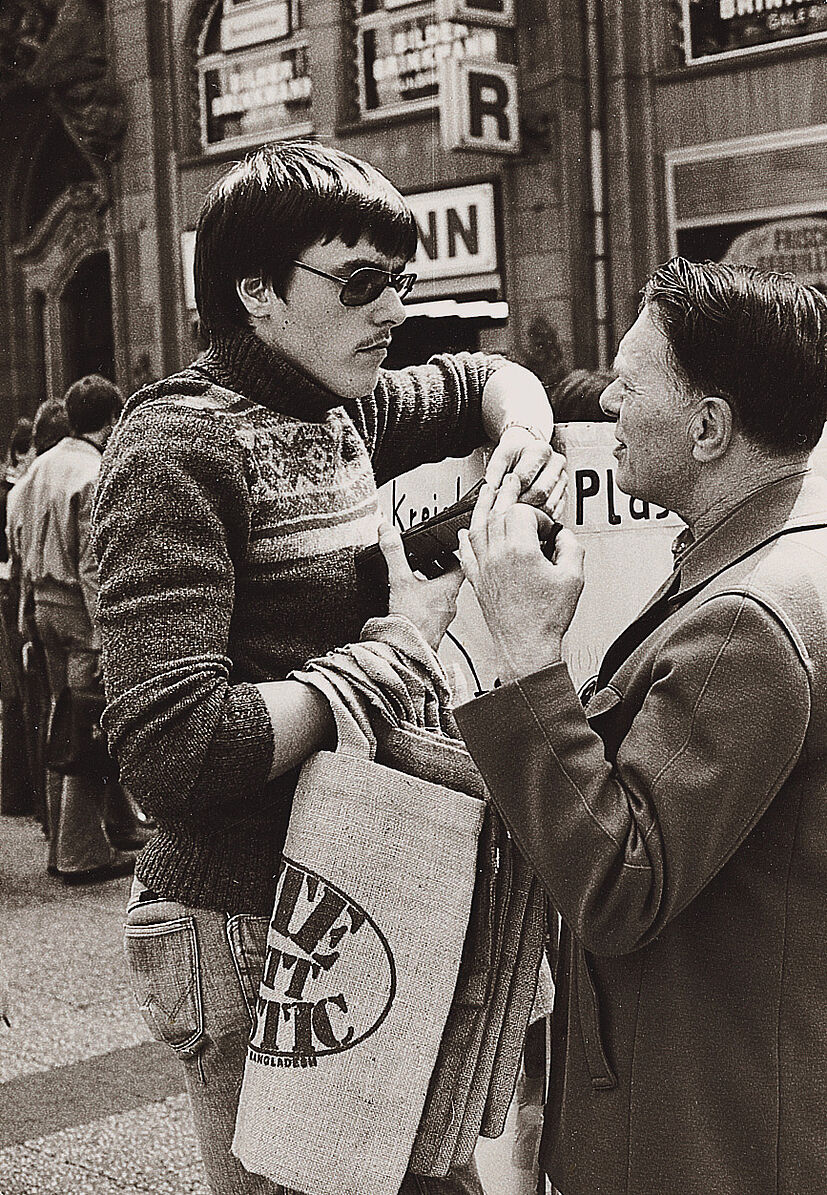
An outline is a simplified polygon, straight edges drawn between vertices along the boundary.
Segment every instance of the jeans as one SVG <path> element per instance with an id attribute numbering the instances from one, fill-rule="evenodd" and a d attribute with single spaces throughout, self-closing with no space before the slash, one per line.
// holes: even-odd
<path id="1" fill-rule="evenodd" d="M 109 864 L 115 855 L 104 827 L 107 786 L 103 779 L 92 775 L 65 776 L 49 771 L 46 779 L 47 827 L 49 838 L 49 865 L 64 873 L 90 870 Z M 35 622 L 44 649 L 52 707 L 65 686 L 77 689 L 94 689 L 100 654 L 91 647 L 93 629 L 84 607 L 59 604 L 36 599 Z"/>
<path id="2" fill-rule="evenodd" d="M 268 918 L 245 914 L 232 915 L 191 907 L 155 896 L 136 878 L 133 883 L 125 927 L 125 948 L 134 994 L 153 1037 L 170 1045 L 181 1060 L 208 1183 L 214 1195 L 292 1195 L 266 1179 L 246 1171 L 230 1151 L 246 1053 L 265 956 Z M 399 1195 L 484 1195 L 473 1161 L 444 1179 L 424 1178 L 410 1174 L 405 1177 Z"/>

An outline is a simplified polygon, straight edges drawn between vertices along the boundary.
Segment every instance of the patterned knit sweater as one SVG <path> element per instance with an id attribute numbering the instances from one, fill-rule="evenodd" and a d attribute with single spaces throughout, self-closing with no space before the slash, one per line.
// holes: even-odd
<path id="1" fill-rule="evenodd" d="M 108 707 L 103 721 L 126 784 L 160 828 L 139 859 L 135 874 L 158 893 L 197 907 L 269 915 L 296 775 L 294 771 L 267 783 L 273 748 L 273 727 L 255 682 L 282 678 L 311 658 L 359 637 L 362 624 L 379 610 L 377 597 L 358 581 L 354 566 L 355 549 L 377 539 L 376 485 L 421 463 L 466 454 L 484 441 L 480 401 L 485 382 L 504 359 L 475 353 L 435 357 L 428 365 L 383 372 L 373 396 L 346 403 L 280 358 L 251 332 L 216 341 L 200 364 L 134 394 L 105 452 L 94 512 L 94 538 L 100 569 L 99 612 Z"/>

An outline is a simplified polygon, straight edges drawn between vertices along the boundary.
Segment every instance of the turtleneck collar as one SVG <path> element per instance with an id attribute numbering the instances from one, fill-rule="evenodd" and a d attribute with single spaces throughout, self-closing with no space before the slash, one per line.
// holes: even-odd
<path id="1" fill-rule="evenodd" d="M 252 331 L 240 331 L 213 338 L 207 352 L 200 358 L 195 367 L 206 374 L 217 384 L 238 392 L 253 401 L 288 416 L 308 422 L 322 422 L 330 410 L 343 404 L 342 399 L 281 356 Z"/>

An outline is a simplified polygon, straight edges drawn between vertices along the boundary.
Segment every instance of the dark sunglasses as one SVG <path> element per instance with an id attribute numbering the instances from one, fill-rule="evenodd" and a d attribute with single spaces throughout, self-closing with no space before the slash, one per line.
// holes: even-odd
<path id="1" fill-rule="evenodd" d="M 374 301 L 390 286 L 403 298 L 409 294 L 418 276 L 412 273 L 393 273 L 377 267 L 361 267 L 345 279 L 310 266 L 300 261 L 293 261 L 292 264 L 321 277 L 337 282 L 341 285 L 339 300 L 345 307 L 357 307 L 366 305 Z"/>

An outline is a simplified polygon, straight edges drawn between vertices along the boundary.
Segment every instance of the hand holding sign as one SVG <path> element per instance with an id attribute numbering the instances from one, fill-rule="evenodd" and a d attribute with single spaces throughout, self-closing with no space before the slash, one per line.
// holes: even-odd
<path id="1" fill-rule="evenodd" d="M 506 503 L 486 484 L 481 490 L 468 532 L 460 532 L 460 556 L 464 571 L 472 585 L 495 646 L 501 679 L 508 682 L 561 660 L 561 640 L 573 617 L 583 587 L 583 550 L 570 530 L 560 529 L 551 561 L 542 552 L 542 540 L 553 524 L 546 514 L 523 503 Z"/>

